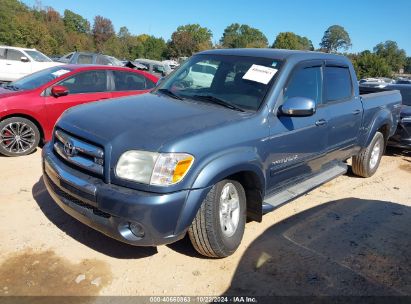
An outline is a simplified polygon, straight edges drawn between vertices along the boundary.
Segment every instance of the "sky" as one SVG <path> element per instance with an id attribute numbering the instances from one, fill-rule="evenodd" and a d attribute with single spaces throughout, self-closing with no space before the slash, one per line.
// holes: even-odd
<path id="1" fill-rule="evenodd" d="M 375 45 L 386 40 L 393 40 L 411 56 L 411 0 L 405 0 L 339 0 L 232 0 L 143 0 L 98 0 L 85 0 L 81 1 L 65 0 L 40 0 L 41 6 L 50 6 L 62 14 L 67 9 L 74 11 L 92 22 L 96 15 L 101 15 L 112 20 L 116 32 L 122 26 L 126 26 L 132 34 L 136 35 L 145 33 L 168 40 L 179 25 L 197 23 L 210 29 L 213 34 L 212 42 L 218 42 L 225 28 L 232 23 L 247 24 L 260 30 L 265 34 L 271 46 L 278 33 L 288 31 L 307 37 L 313 42 L 314 47 L 318 48 L 325 30 L 330 26 L 336 24 L 343 26 L 351 37 L 352 45 L 351 52 L 359 52 L 367 49 L 372 50 Z M 39 0 L 22 0 L 26 4 L 31 7 Z"/>

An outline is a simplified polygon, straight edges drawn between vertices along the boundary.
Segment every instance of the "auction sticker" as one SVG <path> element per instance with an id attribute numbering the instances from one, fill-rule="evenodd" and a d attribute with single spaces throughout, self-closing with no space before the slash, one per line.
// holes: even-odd
<path id="1" fill-rule="evenodd" d="M 279 70 L 272 68 L 270 68 L 265 66 L 257 65 L 253 64 L 242 78 L 246 80 L 249 80 L 265 84 L 268 84 L 272 78 L 276 73 Z"/>
<path id="2" fill-rule="evenodd" d="M 58 70 L 52 73 L 54 76 L 59 77 L 65 74 L 70 72 L 70 70 L 69 70 L 62 69 Z"/>

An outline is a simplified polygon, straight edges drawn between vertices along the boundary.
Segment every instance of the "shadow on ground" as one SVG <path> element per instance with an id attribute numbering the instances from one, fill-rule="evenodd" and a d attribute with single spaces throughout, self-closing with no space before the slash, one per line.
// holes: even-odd
<path id="1" fill-rule="evenodd" d="M 411 208 L 406 206 L 386 201 L 366 200 L 355 198 L 347 198 L 322 205 L 294 216 L 268 229 L 250 245 L 244 254 L 235 272 L 230 288 L 226 291 L 226 295 L 293 295 L 297 296 L 306 295 L 324 296 L 331 295 L 355 296 L 362 295 L 380 296 L 385 295 L 411 295 Z"/>
<path id="2" fill-rule="evenodd" d="M 49 220 L 65 233 L 79 242 L 99 252 L 112 257 L 122 259 L 135 259 L 147 257 L 157 253 L 157 249 L 154 247 L 136 247 L 120 242 L 108 237 L 101 233 L 83 224 L 64 212 L 53 200 L 48 193 L 41 177 L 40 180 L 32 187 L 32 195 L 39 207 Z"/>

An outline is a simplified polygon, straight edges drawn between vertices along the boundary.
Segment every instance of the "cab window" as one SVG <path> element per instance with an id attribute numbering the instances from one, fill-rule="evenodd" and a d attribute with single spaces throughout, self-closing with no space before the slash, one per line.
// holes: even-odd
<path id="1" fill-rule="evenodd" d="M 316 66 L 314 67 L 304 67 L 294 71 L 285 88 L 283 94 L 283 100 L 285 101 L 293 97 L 303 97 L 308 98 L 314 101 L 318 104 L 322 103 L 321 102 L 322 92 L 322 87 L 321 66 Z"/>

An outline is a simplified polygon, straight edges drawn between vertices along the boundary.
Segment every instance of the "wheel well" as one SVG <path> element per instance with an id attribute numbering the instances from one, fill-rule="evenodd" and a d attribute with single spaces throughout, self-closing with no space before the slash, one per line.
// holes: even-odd
<path id="1" fill-rule="evenodd" d="M 383 135 L 385 144 L 387 143 L 389 135 L 390 129 L 388 124 L 386 124 L 384 125 L 378 129 L 378 132 L 381 132 Z"/>
<path id="2" fill-rule="evenodd" d="M 245 191 L 246 196 L 247 210 L 247 217 L 250 219 L 261 222 L 262 218 L 262 214 L 263 192 L 263 186 L 257 174 L 251 171 L 241 171 L 225 178 L 237 181 L 242 185 Z"/>
<path id="3" fill-rule="evenodd" d="M 24 118 L 29 120 L 36 125 L 40 133 L 40 144 L 43 144 L 44 142 L 44 133 L 43 129 L 37 120 L 35 119 L 31 116 L 23 114 L 10 114 L 10 115 L 2 117 L 0 121 L 2 121 L 9 118 L 18 117 Z"/>

